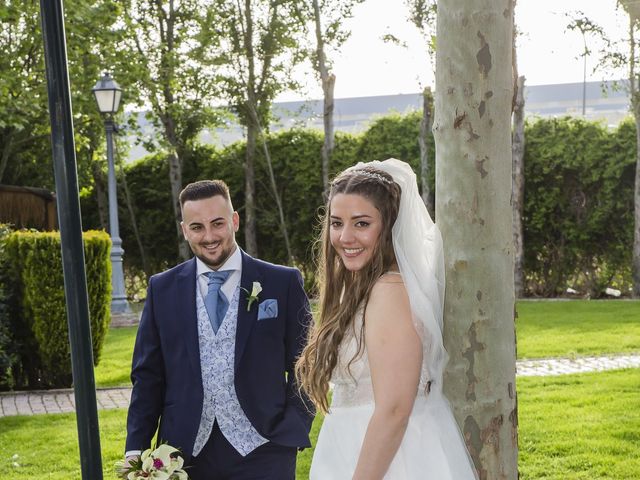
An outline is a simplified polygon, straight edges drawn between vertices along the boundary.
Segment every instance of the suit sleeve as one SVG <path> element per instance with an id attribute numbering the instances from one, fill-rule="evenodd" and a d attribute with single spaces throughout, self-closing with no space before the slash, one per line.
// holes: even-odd
<path id="1" fill-rule="evenodd" d="M 139 325 L 133 355 L 131 377 L 133 387 L 127 420 L 127 430 L 126 451 L 137 450 L 143 450 L 150 448 L 152 439 L 157 429 L 162 410 L 165 386 L 165 380 L 164 365 L 161 346 L 161 341 L 154 313 L 153 283 L 153 276 L 149 283 L 145 304 Z"/>
<path id="2" fill-rule="evenodd" d="M 298 388 L 294 370 L 295 364 L 307 341 L 308 331 L 313 321 L 308 298 L 304 290 L 300 271 L 296 270 L 291 276 L 288 294 L 286 346 L 287 382 L 287 408 L 295 409 L 309 431 L 311 427 L 315 413 L 313 404 Z"/>

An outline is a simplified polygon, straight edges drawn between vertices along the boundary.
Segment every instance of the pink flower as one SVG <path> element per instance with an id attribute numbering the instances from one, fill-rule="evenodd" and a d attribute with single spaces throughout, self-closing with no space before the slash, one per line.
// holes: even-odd
<path id="1" fill-rule="evenodd" d="M 158 458 L 155 458 L 153 461 L 153 465 L 155 469 L 160 469 L 164 467 L 164 464 L 162 460 Z"/>

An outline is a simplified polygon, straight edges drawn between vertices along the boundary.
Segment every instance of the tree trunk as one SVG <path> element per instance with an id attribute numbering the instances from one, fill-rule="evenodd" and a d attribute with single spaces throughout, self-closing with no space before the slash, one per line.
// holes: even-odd
<path id="1" fill-rule="evenodd" d="M 245 160 L 243 165 L 245 176 L 245 216 L 244 220 L 245 250 L 252 256 L 256 257 L 258 253 L 255 211 L 255 203 L 254 199 L 255 193 L 255 156 L 256 146 L 257 126 L 250 120 L 247 126 L 247 136 Z"/>
<path id="2" fill-rule="evenodd" d="M 335 145 L 333 117 L 334 107 L 334 90 L 336 78 L 334 74 L 328 74 L 326 78 L 322 82 L 324 98 L 323 109 L 324 139 L 322 149 L 322 166 L 323 192 L 325 201 L 327 200 L 329 192 L 329 169 L 331 157 Z"/>
<path id="3" fill-rule="evenodd" d="M 96 192 L 96 196 L 100 226 L 104 229 L 108 231 L 108 218 L 109 214 L 107 194 L 105 185 L 106 181 L 105 176 L 100 163 L 96 161 L 91 161 L 91 170 Z M 88 157 L 93 159 L 93 152 L 91 152 Z"/>
<path id="4" fill-rule="evenodd" d="M 179 199 L 179 195 L 182 189 L 182 167 L 180 158 L 177 152 L 174 150 L 168 154 L 169 170 L 169 175 L 171 190 L 172 205 L 173 209 L 178 242 L 178 251 L 180 260 L 184 261 L 190 258 L 189 248 L 182 235 L 181 222 L 181 211 Z"/>
<path id="5" fill-rule="evenodd" d="M 2 153 L 0 159 L 0 184 L 2 181 L 6 167 L 7 167 L 10 155 L 12 151 L 13 131 L 5 137 L 5 141 L 2 149 Z"/>
<path id="6" fill-rule="evenodd" d="M 432 126 L 432 114 L 433 96 L 430 87 L 426 87 L 423 92 L 423 114 L 420 125 L 419 145 L 420 149 L 420 175 L 422 194 L 422 198 L 430 214 L 434 219 L 435 211 L 434 204 L 431 190 L 429 184 L 429 149 L 428 136 Z"/>
<path id="7" fill-rule="evenodd" d="M 636 126 L 637 147 L 636 156 L 635 184 L 634 191 L 634 232 L 633 255 L 633 270 L 632 274 L 633 280 L 633 298 L 640 298 L 640 99 L 636 99 L 636 104 L 634 107 L 634 115 Z"/>
<path id="8" fill-rule="evenodd" d="M 326 56 L 324 48 L 324 41 L 322 33 L 321 16 L 318 0 L 313 0 L 314 19 L 315 23 L 317 67 L 321 82 L 324 96 L 323 109 L 324 140 L 322 148 L 322 165 L 323 195 L 326 202 L 329 192 L 329 168 L 331 156 L 334 148 L 334 126 L 333 122 L 334 100 L 335 75 L 330 73 L 326 63 Z"/>
<path id="9" fill-rule="evenodd" d="M 265 131 L 263 129 L 254 104 L 248 103 L 248 107 L 252 122 L 255 124 L 257 133 L 259 133 L 267 166 L 272 191 L 278 212 L 279 220 L 287 254 L 289 265 L 294 265 L 294 260 L 290 245 L 288 231 L 283 211 L 281 198 L 277 186 L 274 173 L 269 149 L 267 144 Z"/>
<path id="10" fill-rule="evenodd" d="M 512 61 L 513 3 L 494 0 L 439 0 L 437 7 L 436 93 L 434 132 L 436 143 L 436 216 L 443 235 L 447 281 L 446 286 L 444 340 L 450 358 L 444 386 L 455 412 L 481 480 L 514 480 L 518 478 L 517 459 L 517 417 L 515 379 L 515 360 L 512 211 L 511 204 L 511 110 L 513 90 Z"/>
<path id="11" fill-rule="evenodd" d="M 294 259 L 290 245 L 290 242 L 286 223 L 282 206 L 281 198 L 278 190 L 274 174 L 270 155 L 264 131 L 260 128 L 261 139 L 264 153 L 267 164 L 270 181 L 278 212 L 281 229 L 282 232 L 288 259 L 289 265 L 294 265 Z"/>
<path id="12" fill-rule="evenodd" d="M 525 80 L 525 76 L 519 76 L 517 80 L 515 102 L 513 116 L 512 151 L 513 170 L 512 185 L 513 227 L 514 249 L 514 285 L 516 298 L 522 297 L 524 293 L 524 260 L 523 227 L 522 219 L 524 198 L 524 161 L 525 139 L 524 84 Z"/>
<path id="13" fill-rule="evenodd" d="M 143 269 L 147 280 L 153 273 L 150 268 L 142 240 L 139 231 L 132 200 L 126 177 L 126 174 L 120 163 L 120 174 L 121 184 L 123 188 L 126 203 L 129 214 L 132 227 L 139 251 Z"/>
<path id="14" fill-rule="evenodd" d="M 640 298 L 640 92 L 638 92 L 638 72 L 636 72 L 635 43 L 635 16 L 630 7 L 630 2 L 623 2 L 630 16 L 629 31 L 629 44 L 630 48 L 629 57 L 629 85 L 631 104 L 635 119 L 637 143 L 636 150 L 636 163 L 634 193 L 634 235 L 632 255 L 632 273 L 633 289 L 632 294 L 634 298 Z"/>

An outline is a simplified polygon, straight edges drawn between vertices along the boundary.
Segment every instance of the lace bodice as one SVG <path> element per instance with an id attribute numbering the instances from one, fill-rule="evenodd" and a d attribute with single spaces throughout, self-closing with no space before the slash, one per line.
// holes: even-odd
<path id="1" fill-rule="evenodd" d="M 331 381 L 333 385 L 332 407 L 348 407 L 374 404 L 374 399 L 371 375 L 365 343 L 358 357 L 351 361 L 358 350 L 358 342 L 362 329 L 363 311 L 359 311 L 354 321 L 353 328 L 348 329 L 340 346 L 338 361 L 333 373 Z M 417 394 L 425 394 L 427 390 L 425 387 L 428 381 L 427 366 L 423 363 Z"/>

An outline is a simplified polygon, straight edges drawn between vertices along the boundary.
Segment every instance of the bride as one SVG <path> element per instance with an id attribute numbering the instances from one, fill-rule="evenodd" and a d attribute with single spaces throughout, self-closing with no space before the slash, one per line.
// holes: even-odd
<path id="1" fill-rule="evenodd" d="M 383 162 L 361 163 L 342 172 L 332 183 L 322 232 L 319 268 L 320 300 L 318 321 L 296 366 L 299 384 L 325 416 L 313 457 L 309 480 L 390 480 L 464 480 L 478 478 L 442 389 L 443 370 L 447 358 L 442 339 L 442 308 L 444 292 L 444 270 L 441 238 L 418 193 L 415 175 L 407 163 L 390 159 Z M 331 407 L 327 399 L 330 381 L 334 385 Z"/>

